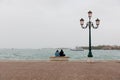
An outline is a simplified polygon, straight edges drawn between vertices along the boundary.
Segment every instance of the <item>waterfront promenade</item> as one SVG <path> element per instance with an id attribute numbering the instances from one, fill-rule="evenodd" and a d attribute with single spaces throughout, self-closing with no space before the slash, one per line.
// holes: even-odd
<path id="1" fill-rule="evenodd" d="M 0 61 L 0 80 L 120 80 L 120 62 L 118 61 L 107 61 L 99 62 L 101 61 L 89 63 L 84 61 L 83 62 L 77 61 Z"/>

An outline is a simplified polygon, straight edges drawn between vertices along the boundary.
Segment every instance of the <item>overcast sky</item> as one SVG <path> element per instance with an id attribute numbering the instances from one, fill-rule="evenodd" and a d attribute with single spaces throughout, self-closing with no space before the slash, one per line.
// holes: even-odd
<path id="1" fill-rule="evenodd" d="M 109 45 L 120 45 L 120 0 L 0 0 L 0 48 L 50 48 L 65 47 L 86 46 L 88 45 L 88 29 L 82 29 L 79 22 L 80 18 L 84 18 L 85 20 L 85 24 L 88 20 L 88 16 L 87 13 L 90 9 L 93 13 L 92 21 L 95 22 L 96 17 L 97 19 L 98 17 L 101 21 L 100 25 L 98 29 L 92 29 L 92 45 L 104 45 L 102 44 Z"/>

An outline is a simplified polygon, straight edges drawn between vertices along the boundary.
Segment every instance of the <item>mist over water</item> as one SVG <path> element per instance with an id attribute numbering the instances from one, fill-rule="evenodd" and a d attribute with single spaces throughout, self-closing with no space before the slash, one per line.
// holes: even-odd
<path id="1" fill-rule="evenodd" d="M 94 26 L 96 26 L 95 22 L 96 18 L 100 18 L 100 24 L 98 29 L 92 29 L 92 45 L 120 45 L 120 36 L 119 38 L 120 30 L 120 26 L 119 28 L 120 22 L 119 23 L 120 13 L 120 0 L 69 0 L 0 0 L 0 48 L 42 48 L 46 47 L 48 48 L 65 47 L 86 46 L 88 45 L 88 39 L 89 41 L 88 32 L 88 28 L 85 30 L 82 29 L 80 25 L 80 18 L 83 18 L 85 21 L 85 25 L 88 21 L 88 12 L 90 9 L 93 13 L 92 17 L 92 21 L 94 24 Z"/>

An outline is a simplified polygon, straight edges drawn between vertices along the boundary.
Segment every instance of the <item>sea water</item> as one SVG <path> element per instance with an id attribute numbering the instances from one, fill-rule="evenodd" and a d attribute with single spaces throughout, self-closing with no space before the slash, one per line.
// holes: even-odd
<path id="1" fill-rule="evenodd" d="M 51 48 L 49 49 L 45 48 L 43 49 L 0 49 L 0 60 L 49 60 L 49 57 L 54 56 L 55 53 L 57 49 L 53 49 Z M 92 53 L 94 57 L 93 58 L 93 59 L 98 60 L 120 60 L 120 50 L 92 50 Z M 69 49 L 63 49 L 63 50 L 66 55 L 66 56 L 70 57 L 70 60 L 85 60 L 87 59 L 88 51 L 89 50 L 79 51 L 72 51 Z M 59 49 L 58 49 L 59 51 L 61 50 Z"/>

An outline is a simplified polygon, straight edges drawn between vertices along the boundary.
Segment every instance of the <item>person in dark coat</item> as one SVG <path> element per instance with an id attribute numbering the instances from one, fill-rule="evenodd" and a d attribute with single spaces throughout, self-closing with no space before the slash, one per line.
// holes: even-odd
<path id="1" fill-rule="evenodd" d="M 64 52 L 61 48 L 60 54 L 59 52 L 60 56 L 65 56 Z"/>

